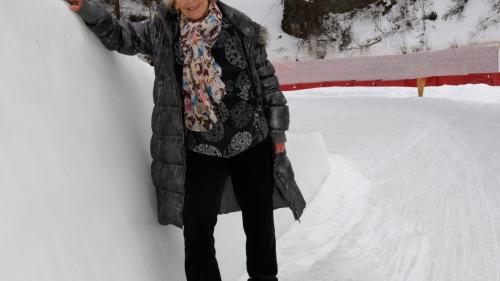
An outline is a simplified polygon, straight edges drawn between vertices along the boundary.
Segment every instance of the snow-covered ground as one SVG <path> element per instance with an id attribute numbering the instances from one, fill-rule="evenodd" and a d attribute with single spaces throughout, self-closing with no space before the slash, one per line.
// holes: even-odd
<path id="1" fill-rule="evenodd" d="M 419 98 L 414 88 L 327 88 L 290 92 L 286 95 L 291 108 L 291 128 L 298 130 L 317 130 L 323 134 L 329 151 L 332 169 L 330 176 L 305 211 L 302 224 L 294 224 L 278 241 L 279 278 L 285 281 L 313 280 L 324 281 L 400 281 L 404 280 L 427 281 L 463 280 L 468 281 L 500 280 L 500 147 L 500 87 L 466 85 L 429 88 L 426 97 Z"/>
<path id="2" fill-rule="evenodd" d="M 184 280 L 182 234 L 177 228 L 160 226 L 156 221 L 155 196 L 149 169 L 149 147 L 153 73 L 151 68 L 136 59 L 109 52 L 62 1 L 24 2 L 9 0 L 1 4 L 0 25 L 4 27 L 0 47 L 0 234 L 0 280 L 16 281 L 35 280 L 39 281 L 68 280 L 137 281 Z M 449 281 L 500 280 L 500 122 L 500 89 L 482 85 L 428 88 L 424 98 L 418 98 L 414 88 L 328 88 L 286 93 L 291 111 L 291 140 L 288 148 L 306 197 L 310 199 L 300 222 L 279 229 L 278 254 L 280 281 L 359 281 L 388 280 Z M 238 214 L 222 216 L 216 231 L 221 270 L 228 275 L 242 272 L 242 231 L 229 221 Z M 332 170 L 319 192 L 307 189 L 321 182 L 328 164 Z M 289 210 L 279 209 L 276 217 L 291 217 Z M 320 154 L 324 144 L 329 152 L 329 163 Z M 321 132 L 324 142 L 314 133 L 301 135 L 300 131 Z M 315 173 L 318 162 L 322 163 L 318 178 Z"/>

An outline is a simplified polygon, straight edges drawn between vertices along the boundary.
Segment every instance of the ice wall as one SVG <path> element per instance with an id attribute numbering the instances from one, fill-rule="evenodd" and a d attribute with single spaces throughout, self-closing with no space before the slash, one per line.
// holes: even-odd
<path id="1" fill-rule="evenodd" d="M 19 281 L 33 280 L 42 281 L 67 280 L 138 281 L 185 280 L 182 230 L 171 226 L 162 226 L 157 223 L 155 194 L 149 171 L 150 164 L 149 141 L 151 135 L 150 118 L 153 105 L 152 95 L 153 69 L 136 58 L 124 56 L 107 50 L 86 27 L 77 15 L 70 11 L 64 1 L 25 1 L 5 0 L 0 11 L 0 24 L 2 31 L 0 48 L 0 280 Z M 217 250 L 224 277 L 229 279 L 242 271 L 244 263 L 239 245 L 227 244 L 227 240 L 243 241 L 240 213 L 235 213 L 232 219 L 223 217 L 216 231 Z M 321 151 L 317 145 L 310 154 L 304 143 L 308 138 L 303 135 L 295 137 L 290 135 L 289 155 L 297 162 Z M 297 169 L 297 178 L 309 199 L 325 174 L 307 175 L 311 170 Z M 277 226 L 282 232 L 292 220 L 291 210 L 280 209 L 277 213 Z M 313 134 L 314 141 L 318 142 L 318 136 Z"/>

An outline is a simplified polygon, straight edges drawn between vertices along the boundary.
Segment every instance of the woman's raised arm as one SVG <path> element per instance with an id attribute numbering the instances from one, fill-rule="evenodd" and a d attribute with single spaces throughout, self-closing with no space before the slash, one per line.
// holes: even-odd
<path id="1" fill-rule="evenodd" d="M 89 0 L 65 0 L 70 3 L 70 8 L 81 16 L 85 23 L 98 37 L 108 50 L 115 50 L 122 54 L 129 55 L 133 55 L 141 53 L 152 57 L 153 49 L 152 42 L 153 35 L 156 31 L 156 22 L 158 19 L 154 16 L 146 20 L 139 22 L 129 22 L 124 20 L 119 21 L 112 15 L 99 3 Z"/>

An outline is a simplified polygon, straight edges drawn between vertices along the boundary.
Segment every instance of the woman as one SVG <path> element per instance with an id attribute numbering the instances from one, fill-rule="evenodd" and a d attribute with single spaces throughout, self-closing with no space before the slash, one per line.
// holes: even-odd
<path id="1" fill-rule="evenodd" d="M 239 11 L 217 0 L 186 0 L 164 1 L 150 19 L 136 23 L 118 21 L 100 5 L 90 0 L 66 0 L 71 3 L 70 8 L 81 16 L 87 25 L 101 40 L 108 49 L 129 55 L 141 53 L 151 57 L 155 72 L 153 100 L 151 155 L 153 159 L 151 171 L 158 198 L 158 222 L 163 225 L 172 224 L 183 229 L 185 241 L 185 268 L 187 280 L 221 280 L 215 254 L 213 233 L 217 220 L 217 215 L 241 210 L 247 242 L 247 270 L 251 280 L 277 280 L 276 247 L 273 210 L 282 207 L 289 207 L 298 221 L 305 207 L 305 202 L 295 182 L 292 168 L 285 152 L 286 131 L 290 122 L 286 100 L 281 92 L 272 64 L 268 61 L 265 46 L 265 30 Z"/>

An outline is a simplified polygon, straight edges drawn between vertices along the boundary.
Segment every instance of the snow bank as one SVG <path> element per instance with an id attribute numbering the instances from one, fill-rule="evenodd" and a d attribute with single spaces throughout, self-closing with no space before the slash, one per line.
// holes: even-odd
<path id="1" fill-rule="evenodd" d="M 156 199 L 149 171 L 150 164 L 149 143 L 151 134 L 150 119 L 153 103 L 152 99 L 153 69 L 136 58 L 109 52 L 85 26 L 77 15 L 71 12 L 63 1 L 46 1 L 24 2 L 9 0 L 2 3 L 0 14 L 0 25 L 4 27 L 0 44 L 0 193 L 0 279 L 9 281 L 98 280 L 112 281 L 161 280 L 184 280 L 184 247 L 182 233 L 179 228 L 162 226 L 157 223 Z M 297 178 L 308 199 L 317 190 L 326 170 L 323 164 L 324 145 L 317 134 L 307 135 L 298 133 L 290 135 L 289 154 L 296 163 Z M 242 240 L 241 221 L 224 222 L 217 230 L 218 247 L 237 248 L 226 241 Z M 221 267 L 228 272 L 241 272 L 243 253 L 241 248 L 230 252 L 221 251 Z M 282 209 L 277 214 L 277 226 L 281 232 L 292 220 L 292 211 Z M 309 168 L 317 167 L 318 173 L 307 175 L 311 170 L 304 167 L 306 163 L 317 159 Z"/>
<path id="2" fill-rule="evenodd" d="M 303 98 L 305 97 L 309 99 L 318 98 L 369 96 L 374 97 L 410 98 L 418 97 L 418 93 L 416 88 L 406 87 L 324 87 L 302 90 L 290 91 L 284 92 L 293 98 L 298 97 Z M 426 87 L 424 93 L 423 99 L 431 98 L 435 98 L 459 101 L 465 101 L 475 103 L 500 103 L 500 87 L 496 86 L 491 86 L 484 84 L 469 84 L 456 86 L 449 85 L 434 87 Z"/>
<path id="3" fill-rule="evenodd" d="M 326 147 L 322 134 L 319 132 L 315 132 L 295 131 L 293 130 L 287 133 L 289 140 L 287 144 L 288 155 L 296 173 L 296 179 L 306 201 L 310 201 L 317 192 L 330 172 L 330 164 Z"/>
<path id="4" fill-rule="evenodd" d="M 337 278 L 329 278 L 334 271 L 338 276 L 337 272 L 350 274 L 354 271 L 350 264 L 340 264 L 341 260 L 323 266 L 323 271 L 318 271 L 319 266 L 331 253 L 339 250 L 339 243 L 344 239 L 349 239 L 351 231 L 359 225 L 367 212 L 370 212 L 370 204 L 367 196 L 371 190 L 371 182 L 364 177 L 353 164 L 338 155 L 330 154 L 331 172 L 321 189 L 309 204 L 309 208 L 303 215 L 302 224 L 294 224 L 279 238 L 277 253 L 279 264 L 279 280 L 315 280 L 308 275 L 322 276 L 316 280 L 337 280 Z M 246 281 L 246 279 L 241 279 L 237 281 Z"/>

